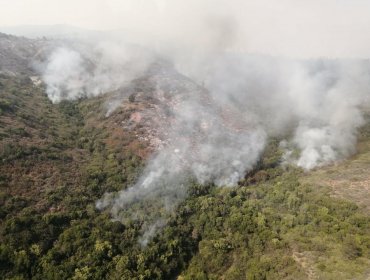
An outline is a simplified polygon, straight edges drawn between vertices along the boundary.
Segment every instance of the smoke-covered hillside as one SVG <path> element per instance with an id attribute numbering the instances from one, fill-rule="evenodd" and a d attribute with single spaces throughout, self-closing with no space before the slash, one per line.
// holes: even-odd
<path id="1" fill-rule="evenodd" d="M 34 72 L 34 68 L 32 64 L 35 60 L 33 59 L 40 53 L 42 49 L 49 42 L 46 40 L 32 40 L 27 38 L 14 36 L 0 33 L 0 73 L 4 73 L 9 75 L 22 74 L 20 73 L 30 75 Z"/>
<path id="2" fill-rule="evenodd" d="M 3 279 L 173 279 L 339 279 L 366 279 L 369 275 L 369 213 L 364 202 L 368 201 L 369 106 L 370 64 L 365 60 L 298 60 L 232 52 L 184 59 L 176 53 L 150 49 L 120 40 L 33 40 L 0 34 L 0 200 L 2 205 L 0 215 L 0 268 Z M 354 196 L 346 190 L 348 186 L 359 194 Z"/>

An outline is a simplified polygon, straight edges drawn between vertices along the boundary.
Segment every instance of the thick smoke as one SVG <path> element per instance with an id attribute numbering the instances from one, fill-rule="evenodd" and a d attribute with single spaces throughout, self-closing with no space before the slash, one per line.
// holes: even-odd
<path id="1" fill-rule="evenodd" d="M 217 60 L 211 70 L 205 85 L 217 100 L 224 104 L 232 104 L 251 118 L 255 118 L 266 131 L 267 135 L 285 137 L 290 131 L 294 133 L 293 137 L 282 144 L 286 149 L 285 159 L 307 170 L 345 158 L 355 152 L 357 130 L 363 123 L 362 113 L 359 107 L 369 103 L 370 65 L 367 61 L 343 60 L 328 60 L 302 61 L 256 56 L 226 55 Z M 290 156 L 296 147 L 300 152 L 299 157 L 294 159 Z"/>
<path id="2" fill-rule="evenodd" d="M 169 115 L 171 116 L 170 126 L 161 128 L 162 134 L 167 135 L 167 144 L 150 160 L 137 184 L 115 195 L 107 194 L 96 204 L 99 209 L 111 207 L 112 215 L 117 219 L 126 223 L 136 219 L 143 222 L 143 245 L 155 230 L 164 225 L 166 220 L 173 210 L 188 194 L 188 188 L 192 181 L 202 184 L 214 184 L 218 186 L 235 186 L 244 176 L 246 171 L 251 170 L 258 160 L 266 142 L 266 134 L 263 128 L 253 119 L 246 118 L 241 112 L 220 106 L 210 95 L 206 90 L 182 76 L 177 74 L 170 70 L 163 79 L 163 72 L 154 76 L 158 92 L 170 91 L 172 95 L 167 101 L 172 104 Z M 180 89 L 179 93 L 174 93 Z"/>
<path id="3" fill-rule="evenodd" d="M 205 15 L 197 10 L 189 27 L 183 29 L 177 24 L 178 30 L 174 30 L 168 22 L 157 23 L 161 32 L 155 33 L 158 37 L 144 36 L 138 39 L 145 49 L 127 43 L 106 41 L 94 44 L 90 42 L 67 44 L 53 52 L 46 63 L 43 76 L 49 98 L 54 102 L 82 97 L 91 97 L 121 88 L 133 79 L 149 73 L 155 84 L 157 96 L 166 93 L 170 110 L 167 121 L 159 130 L 167 143 L 153 154 L 137 183 L 126 190 L 113 194 L 107 194 L 96 203 L 99 209 L 109 208 L 114 218 L 126 224 L 136 219 L 142 223 L 143 235 L 139 242 L 145 246 L 158 229 L 164 226 L 178 204 L 187 197 L 190 183 L 213 184 L 219 186 L 234 186 L 256 165 L 269 137 L 281 138 L 281 148 L 284 152 L 282 160 L 285 164 L 293 164 L 307 170 L 339 161 L 355 153 L 357 130 L 363 123 L 362 107 L 369 105 L 370 87 L 370 62 L 365 60 L 333 59 L 296 59 L 246 53 L 243 49 L 239 50 L 241 33 L 246 27 L 238 19 L 219 11 Z M 165 66 L 153 73 L 148 70 L 153 61 L 168 59 L 183 76 L 170 67 Z M 111 100 L 107 115 L 113 113 L 120 100 Z M 163 18 L 174 18 L 168 15 Z"/>
<path id="4" fill-rule="evenodd" d="M 54 51 L 50 57 L 43 78 L 44 81 L 47 85 L 47 93 L 50 100 L 54 103 L 61 101 L 63 99 L 75 99 L 81 97 L 85 91 L 86 84 L 88 86 L 89 75 L 83 65 L 83 61 L 81 56 L 77 51 L 61 48 Z"/>
<path id="5" fill-rule="evenodd" d="M 367 62 L 353 61 L 298 61 L 251 55 L 234 55 L 228 54 L 213 58 L 213 63 L 208 62 L 208 70 L 203 80 L 207 93 L 190 86 L 184 96 L 173 109 L 174 123 L 163 133 L 173 140 L 150 161 L 138 183 L 114 196 L 107 195 L 97 203 L 98 208 L 111 207 L 113 216 L 122 221 L 133 219 L 144 221 L 143 227 L 145 244 L 168 217 L 174 207 L 186 197 L 190 178 L 194 178 L 200 184 L 212 183 L 218 186 L 234 186 L 253 168 L 263 150 L 267 137 L 278 137 L 282 139 L 281 147 L 285 152 L 282 159 L 286 163 L 294 164 L 307 170 L 346 158 L 355 152 L 357 130 L 363 123 L 361 106 L 369 103 L 370 66 Z M 169 83 L 175 84 L 175 80 L 169 79 Z M 163 90 L 161 86 L 158 82 L 158 89 Z"/>
<path id="6" fill-rule="evenodd" d="M 84 97 L 92 97 L 118 89 L 143 72 L 151 61 L 151 54 L 137 46 L 130 45 L 116 40 L 92 42 L 86 41 L 78 42 L 65 42 L 55 49 L 49 56 L 45 64 L 43 72 L 43 79 L 47 86 L 47 95 L 53 103 L 57 103 L 63 100 L 72 100 Z"/>

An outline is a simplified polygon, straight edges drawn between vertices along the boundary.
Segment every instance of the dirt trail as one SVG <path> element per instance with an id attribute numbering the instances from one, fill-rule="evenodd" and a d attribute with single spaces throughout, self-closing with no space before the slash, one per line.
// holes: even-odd
<path id="1" fill-rule="evenodd" d="M 305 251 L 305 253 L 299 252 L 294 250 L 292 256 L 295 261 L 300 265 L 306 274 L 308 278 L 306 279 L 311 280 L 315 280 L 319 279 L 313 267 L 312 260 L 311 262 L 310 258 Z"/>

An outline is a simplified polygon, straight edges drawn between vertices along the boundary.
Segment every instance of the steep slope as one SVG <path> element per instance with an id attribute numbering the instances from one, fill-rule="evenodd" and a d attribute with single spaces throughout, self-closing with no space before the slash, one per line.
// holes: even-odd
<path id="1" fill-rule="evenodd" d="M 73 270 L 60 275 L 57 263 L 53 264 L 50 268 L 44 267 L 38 272 L 34 270 L 41 257 L 46 257 L 63 232 L 73 232 L 84 223 L 88 231 L 98 229 L 103 222 L 108 228 L 116 227 L 101 234 L 116 232 L 115 238 L 117 243 L 125 235 L 129 234 L 123 246 L 134 247 L 137 255 L 140 250 L 136 240 L 140 232 L 136 224 L 124 234 L 125 229 L 117 223 L 112 223 L 106 213 L 101 214 L 95 210 L 95 202 L 105 191 L 116 191 L 133 184 L 141 167 L 142 158 L 147 158 L 154 148 L 150 143 L 159 135 L 154 131 L 149 140 L 145 134 L 146 129 L 153 129 L 160 120 L 160 115 L 165 106 L 164 100 L 160 101 L 154 94 L 152 83 L 149 76 L 134 81 L 125 88 L 98 98 L 84 99 L 74 102 L 64 102 L 54 105 L 49 101 L 41 84 L 36 84 L 27 76 L 10 76 L 2 74 L 1 79 L 0 149 L 1 153 L 0 173 L 1 177 L 1 216 L 0 229 L 2 277 L 22 276 L 27 279 L 33 275 L 43 275 L 48 278 L 69 278 L 74 271 L 70 264 L 75 262 L 73 255 L 62 257 L 60 265 L 69 267 Z M 107 116 L 107 108 L 111 106 L 109 101 L 117 99 L 119 106 Z M 105 276 L 109 269 L 101 272 Z M 93 243 L 100 242 L 98 237 Z M 165 271 L 172 271 L 170 267 Z M 134 118 L 139 115 L 144 117 Z M 172 260 L 176 263 L 180 260 Z"/>
<path id="2" fill-rule="evenodd" d="M 10 195 L 14 197 L 26 197 L 30 199 L 35 199 L 48 188 L 70 180 L 76 176 L 65 176 L 61 169 L 68 164 L 77 164 L 73 159 L 78 157 L 79 151 L 73 147 L 75 143 L 71 140 L 78 132 L 78 127 L 81 120 L 68 116 L 68 111 L 65 115 L 62 110 L 52 105 L 43 93 L 43 89 L 35 86 L 28 77 L 9 77 L 1 76 L 0 81 L 2 85 L 0 101 L 2 105 L 0 118 L 1 124 L 0 130 L 1 156 L 2 160 L 1 173 Z"/>
<path id="3" fill-rule="evenodd" d="M 356 198 L 366 198 L 369 142 L 368 125 L 362 132 L 358 155 L 338 165 L 305 173 L 298 169 L 279 166 L 279 139 L 271 139 L 258 165 L 235 188 L 222 188 L 192 183 L 188 190 L 188 197 L 172 213 L 165 228 L 143 247 L 138 241 L 143 234 L 140 219 L 124 224 L 111 219 L 109 211 L 97 211 L 95 202 L 106 192 L 116 192 L 134 184 L 147 160 L 155 151 L 164 147 L 172 138 L 161 133 L 173 120 L 171 112 L 189 92 L 197 92 L 205 104 L 210 101 L 206 91 L 162 62 L 157 62 L 143 75 L 118 90 L 96 97 L 52 104 L 46 96 L 44 85 L 34 82 L 26 75 L 0 75 L 0 279 L 161 279 L 297 279 L 365 279 L 369 278 L 370 218 Z M 231 111 L 224 111 L 223 122 L 235 130 L 243 126 Z M 364 187 L 360 196 L 352 197 L 345 194 L 347 181 Z M 346 180 L 335 197 L 325 182 Z"/>
<path id="4" fill-rule="evenodd" d="M 19 74 L 33 75 L 35 74 L 33 62 L 33 59 L 39 55 L 45 47 L 52 42 L 46 39 L 30 39 L 23 37 L 18 37 L 1 33 L 0 34 L 0 73 L 4 73 L 12 75 Z"/>

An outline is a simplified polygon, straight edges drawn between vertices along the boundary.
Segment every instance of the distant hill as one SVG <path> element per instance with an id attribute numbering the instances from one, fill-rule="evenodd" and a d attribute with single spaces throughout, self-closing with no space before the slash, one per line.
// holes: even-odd
<path id="1" fill-rule="evenodd" d="M 26 74 L 31 75 L 34 71 L 32 63 L 34 58 L 38 55 L 40 51 L 44 46 L 48 44 L 48 41 L 44 39 L 30 39 L 22 37 L 18 37 L 11 35 L 0 33 L 0 72 L 11 74 Z"/>
<path id="2" fill-rule="evenodd" d="M 13 35 L 26 37 L 28 38 L 35 39 L 45 37 L 54 38 L 79 37 L 89 35 L 98 34 L 100 31 L 89 30 L 73 26 L 60 24 L 58 25 L 22 25 L 16 26 L 0 27 L 0 32 Z"/>

